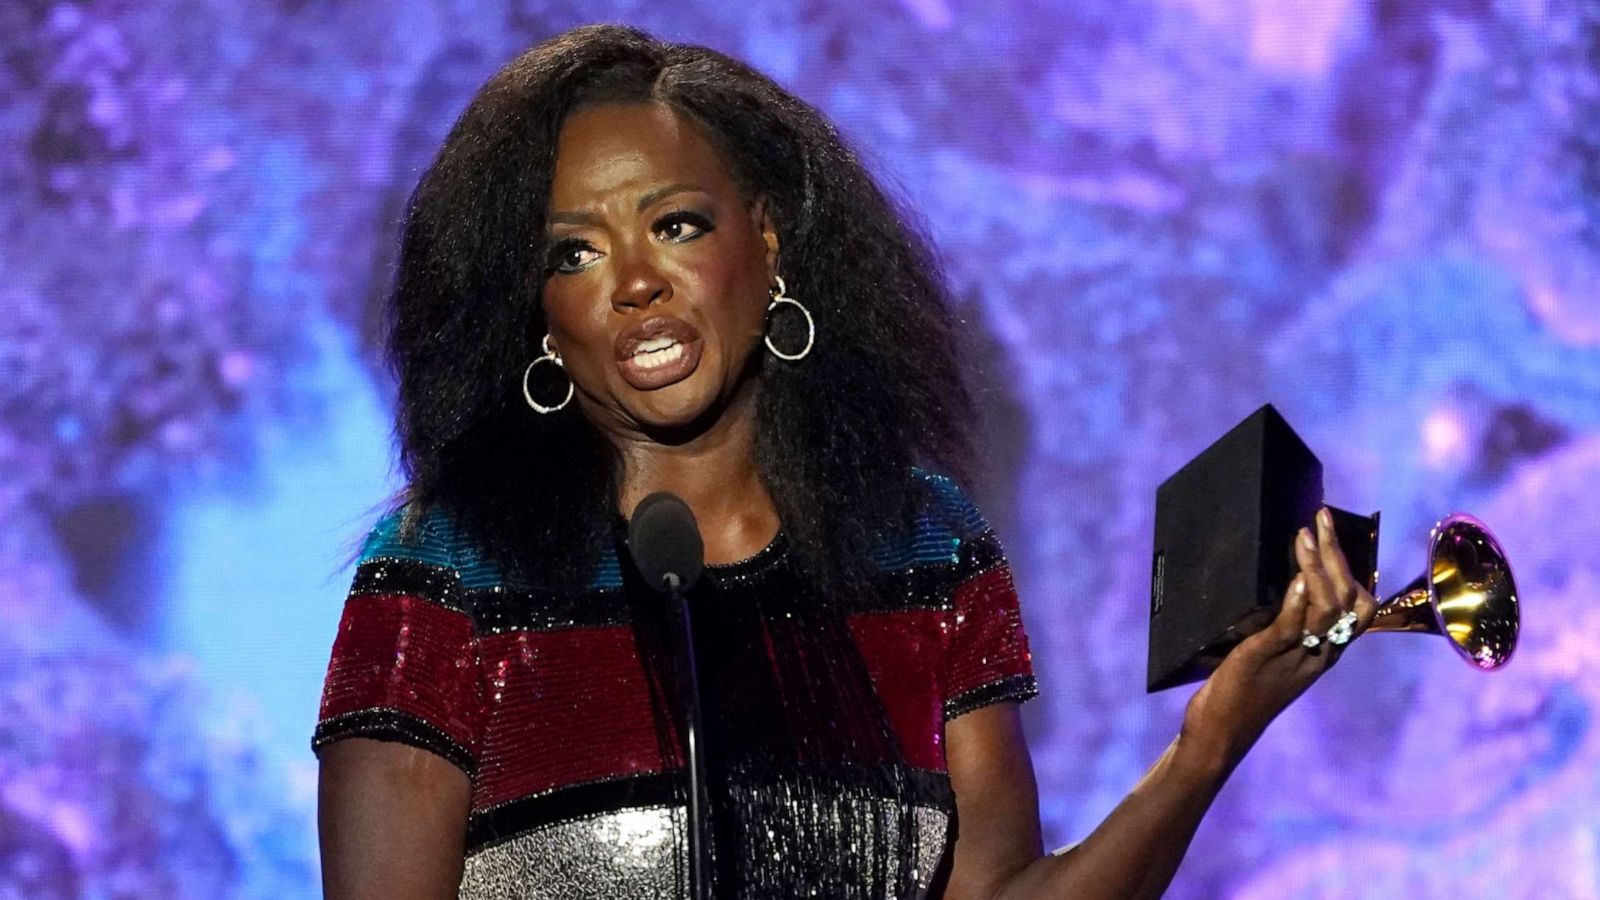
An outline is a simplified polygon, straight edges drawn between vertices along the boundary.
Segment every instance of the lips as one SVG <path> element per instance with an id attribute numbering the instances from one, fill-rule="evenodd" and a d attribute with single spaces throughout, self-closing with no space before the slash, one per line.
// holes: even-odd
<path id="1" fill-rule="evenodd" d="M 655 390 L 683 380 L 697 369 L 703 349 L 703 342 L 697 329 L 682 320 L 667 316 L 657 316 L 634 325 L 618 335 L 614 347 L 618 370 L 628 384 L 638 390 Z"/>

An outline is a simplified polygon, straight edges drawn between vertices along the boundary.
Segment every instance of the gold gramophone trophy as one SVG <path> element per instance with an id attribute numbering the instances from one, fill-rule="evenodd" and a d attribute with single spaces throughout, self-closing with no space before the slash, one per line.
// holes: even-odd
<path id="1" fill-rule="evenodd" d="M 1298 566 L 1291 547 L 1297 530 L 1310 525 L 1322 502 L 1322 465 L 1270 404 L 1259 409 L 1164 482 L 1157 491 L 1147 690 L 1153 692 L 1205 678 L 1235 644 L 1273 620 Z M 1515 648 L 1520 620 L 1519 600 L 1511 568 L 1499 543 L 1483 524 L 1469 515 L 1452 514 L 1439 521 L 1430 533 L 1425 571 L 1398 593 L 1383 599 L 1370 631 L 1435 633 L 1447 638 L 1459 654 L 1479 670 L 1492 670 L 1506 663 Z M 1378 514 L 1364 516 L 1330 506 L 1336 535 L 1354 576 L 1376 593 Z"/>
<path id="2" fill-rule="evenodd" d="M 1401 591 L 1383 600 L 1368 632 L 1421 632 L 1442 635 L 1463 658 L 1481 670 L 1492 670 L 1506 663 L 1515 649 L 1520 623 L 1519 600 L 1509 561 L 1493 535 L 1477 518 L 1459 513 L 1442 518 L 1430 532 L 1426 570 Z"/>

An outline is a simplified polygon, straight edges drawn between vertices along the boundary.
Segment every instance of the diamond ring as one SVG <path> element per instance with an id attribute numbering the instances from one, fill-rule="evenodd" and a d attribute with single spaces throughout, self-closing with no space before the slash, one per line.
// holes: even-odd
<path id="1" fill-rule="evenodd" d="M 1314 649 L 1320 645 L 1323 640 L 1323 636 L 1304 630 L 1301 645 L 1307 649 Z"/>
<path id="2" fill-rule="evenodd" d="M 1345 645 L 1354 637 L 1354 627 L 1359 618 L 1354 611 L 1345 611 L 1325 634 L 1326 640 L 1333 645 Z"/>

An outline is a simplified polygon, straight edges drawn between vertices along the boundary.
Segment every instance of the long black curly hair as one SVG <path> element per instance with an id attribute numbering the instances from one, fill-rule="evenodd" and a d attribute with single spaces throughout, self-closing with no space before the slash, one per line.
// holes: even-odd
<path id="1" fill-rule="evenodd" d="M 521 54 L 486 82 L 460 117 L 409 200 L 392 297 L 388 360 L 398 379 L 397 436 L 408 484 L 398 501 L 418 511 L 440 504 L 510 578 L 548 587 L 581 586 L 617 524 L 619 461 L 613 447 L 574 409 L 538 415 L 521 398 L 520 379 L 546 331 L 541 303 L 546 217 L 559 130 L 574 109 L 600 103 L 662 102 L 702 128 L 749 198 L 766 197 L 780 242 L 779 274 L 816 321 L 816 348 L 799 364 L 764 359 L 760 372 L 757 467 L 774 500 L 794 557 L 829 589 L 862 584 L 870 570 L 872 537 L 910 511 L 917 485 L 909 470 L 920 465 L 962 478 L 970 455 L 971 402 L 963 380 L 952 304 L 929 244 L 909 223 L 822 114 L 749 66 L 708 48 L 663 42 L 633 27 L 589 26 L 566 32 Z"/>

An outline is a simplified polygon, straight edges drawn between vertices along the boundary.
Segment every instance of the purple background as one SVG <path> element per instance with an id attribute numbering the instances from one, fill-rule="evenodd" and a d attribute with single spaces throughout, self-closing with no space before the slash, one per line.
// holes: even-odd
<path id="1" fill-rule="evenodd" d="M 1600 510 L 1600 11 L 1590 2 L 1491 0 L 1056 0 L 694 4 L 279 0 L 7 1 L 0 21 L 0 898 L 315 896 L 314 760 L 306 746 L 352 550 L 394 480 L 388 428 L 392 389 L 376 363 L 375 322 L 402 202 L 455 116 L 487 74 L 531 43 L 586 20 L 617 19 L 744 56 L 826 111 L 925 218 L 946 259 L 985 378 L 986 481 L 977 491 L 1015 559 L 1044 696 L 1025 707 L 1050 844 L 1081 839 L 1128 790 L 1174 734 L 1188 690 L 1144 695 L 1146 581 L 1154 487 L 1261 402 L 1274 402 L 1325 460 L 1330 500 L 1349 509 L 1384 511 L 1384 588 L 1419 572 L 1427 527 L 1449 510 L 1475 512 L 1500 534 L 1519 575 L 1527 624 L 1515 661 L 1491 677 L 1474 672 L 1434 638 L 1372 636 L 1276 723 L 1215 804 L 1170 897 L 1600 897 Z"/>

